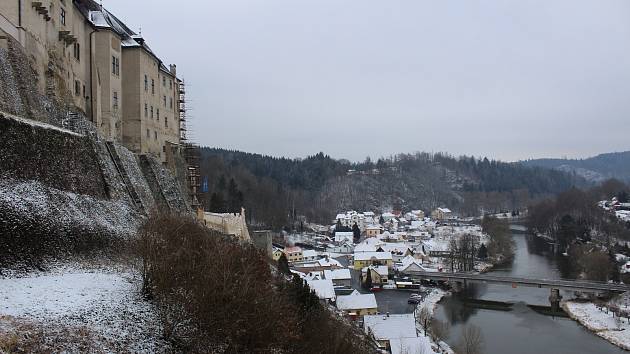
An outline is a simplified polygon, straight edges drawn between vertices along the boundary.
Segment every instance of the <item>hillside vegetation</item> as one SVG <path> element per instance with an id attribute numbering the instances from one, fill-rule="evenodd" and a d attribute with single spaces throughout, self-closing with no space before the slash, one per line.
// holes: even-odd
<path id="1" fill-rule="evenodd" d="M 345 209 L 370 210 L 385 210 L 394 208 L 430 210 L 440 206 L 449 206 L 464 215 L 478 215 L 482 211 L 501 211 L 522 208 L 535 199 L 556 194 L 576 185 L 582 185 L 586 183 L 583 179 L 567 173 L 541 168 L 471 157 L 453 157 L 446 154 L 430 154 L 426 153 L 402 154 L 373 161 L 369 160 L 359 163 L 352 163 L 346 160 L 336 160 L 321 153 L 302 159 L 279 158 L 242 152 L 211 148 L 202 148 L 202 175 L 208 177 L 208 192 L 203 204 L 211 211 L 233 211 L 240 200 L 248 211 L 249 222 L 255 225 L 276 228 L 292 224 L 300 214 L 312 221 L 328 223 L 337 211 Z"/>
<path id="2" fill-rule="evenodd" d="M 144 293 L 157 303 L 166 339 L 179 351 L 201 353 L 373 353 L 372 343 L 354 327 L 333 315 L 299 277 L 289 282 L 271 267 L 267 258 L 251 245 L 242 245 L 227 237 L 211 231 L 189 218 L 178 216 L 162 216 L 149 219 L 141 230 L 138 250 L 143 262 Z"/>
<path id="3" fill-rule="evenodd" d="M 630 151 L 620 152 L 602 154 L 586 159 L 538 159 L 523 161 L 522 164 L 528 166 L 536 166 L 541 167 L 574 173 L 594 182 L 601 182 L 609 178 L 614 178 L 630 182 Z"/>

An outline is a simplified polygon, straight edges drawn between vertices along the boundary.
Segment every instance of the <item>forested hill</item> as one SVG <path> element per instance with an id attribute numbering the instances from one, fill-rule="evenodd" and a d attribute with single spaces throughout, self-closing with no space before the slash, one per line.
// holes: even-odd
<path id="1" fill-rule="evenodd" d="M 526 206 L 532 199 L 555 194 L 577 185 L 585 185 L 586 181 L 572 174 L 549 169 L 468 157 L 453 157 L 446 154 L 430 154 L 426 153 L 402 154 L 373 161 L 368 160 L 358 163 L 334 159 L 321 153 L 302 159 L 279 158 L 243 152 L 212 148 L 202 148 L 201 172 L 208 180 L 208 194 L 203 202 L 210 211 L 237 211 L 242 203 L 247 210 L 249 221 L 262 227 L 280 228 L 296 220 L 299 215 L 305 215 L 310 221 L 329 222 L 336 212 L 347 209 L 385 211 L 394 208 L 431 210 L 436 207 L 447 206 L 463 214 L 478 215 L 481 210 L 490 211 L 512 210 Z"/>
<path id="2" fill-rule="evenodd" d="M 620 152 L 601 154 L 594 157 L 583 159 L 536 159 L 524 161 L 521 163 L 526 166 L 536 166 L 568 172 L 574 172 L 592 182 L 600 182 L 606 179 L 616 178 L 630 183 L 630 151 L 625 152 Z"/>

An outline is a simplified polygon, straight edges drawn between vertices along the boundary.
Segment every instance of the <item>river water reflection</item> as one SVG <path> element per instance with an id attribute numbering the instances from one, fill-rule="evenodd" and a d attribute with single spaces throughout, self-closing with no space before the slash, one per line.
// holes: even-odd
<path id="1" fill-rule="evenodd" d="M 537 305 L 548 306 L 549 289 L 528 288 L 528 287 L 514 289 L 510 286 L 475 284 L 469 287 L 469 292 L 473 298 L 514 303 L 511 311 L 500 311 L 466 307 L 458 295 L 446 297 L 438 304 L 435 315 L 437 319 L 451 323 L 450 335 L 446 340 L 452 347 L 459 343 L 464 326 L 472 324 L 481 328 L 484 339 L 484 353 L 492 354 L 521 353 L 623 353 L 624 351 L 593 334 L 571 319 L 562 317 L 553 317 L 536 312 L 526 305 Z M 543 244 L 531 236 L 520 233 L 513 233 L 516 246 L 515 258 L 511 264 L 495 269 L 491 274 L 521 277 L 556 279 L 569 277 L 566 257 L 555 257 L 549 254 Z M 562 293 L 565 298 L 570 297 L 569 293 Z"/>

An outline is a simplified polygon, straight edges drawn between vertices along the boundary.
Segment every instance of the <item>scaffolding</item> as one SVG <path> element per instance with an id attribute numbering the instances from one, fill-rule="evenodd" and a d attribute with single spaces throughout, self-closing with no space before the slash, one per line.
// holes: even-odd
<path id="1" fill-rule="evenodd" d="M 180 140 L 183 147 L 184 158 L 187 166 L 187 180 L 189 187 L 189 195 L 192 207 L 195 208 L 199 207 L 201 181 L 200 164 L 200 149 L 198 145 L 188 141 L 187 130 L 187 126 L 186 93 L 185 82 L 182 80 L 178 80 L 179 88 L 179 102 L 180 128 Z"/>
<path id="2" fill-rule="evenodd" d="M 179 95 L 179 99 L 178 103 L 179 107 L 180 125 L 180 139 L 183 144 L 187 143 L 187 120 L 186 100 L 185 96 L 186 96 L 185 82 L 182 80 L 178 80 L 179 89 L 178 91 Z"/>

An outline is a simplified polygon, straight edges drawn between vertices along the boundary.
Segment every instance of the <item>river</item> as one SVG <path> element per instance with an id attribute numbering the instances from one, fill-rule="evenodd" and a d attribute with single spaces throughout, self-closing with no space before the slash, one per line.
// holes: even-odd
<path id="1" fill-rule="evenodd" d="M 475 284 L 469 286 L 469 295 L 476 299 L 515 303 L 510 311 L 481 309 L 465 306 L 459 295 L 446 296 L 438 305 L 435 315 L 437 319 L 451 323 L 450 334 L 444 341 L 454 347 L 460 342 L 463 328 L 467 325 L 475 325 L 481 329 L 484 341 L 483 353 L 489 354 L 564 353 L 623 353 L 624 351 L 595 335 L 571 319 L 564 317 L 554 317 L 536 312 L 526 305 L 549 306 L 549 289 L 544 289 L 523 287 L 514 289 L 510 286 L 498 285 Z M 566 257 L 549 255 L 541 241 L 529 235 L 513 232 L 516 247 L 514 260 L 510 264 L 494 269 L 491 273 L 497 275 L 538 278 L 557 279 L 567 277 Z M 571 297 L 569 293 L 562 293 L 565 299 Z"/>

